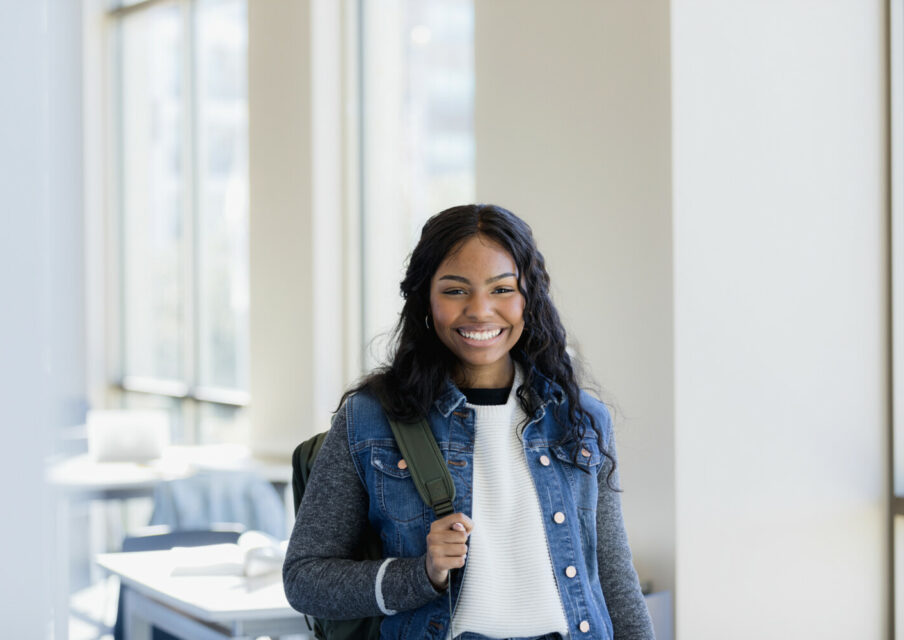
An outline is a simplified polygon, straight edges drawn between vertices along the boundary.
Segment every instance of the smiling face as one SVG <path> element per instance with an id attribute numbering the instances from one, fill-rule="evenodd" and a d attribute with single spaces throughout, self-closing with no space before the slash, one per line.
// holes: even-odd
<path id="1" fill-rule="evenodd" d="M 432 325 L 440 341 L 457 357 L 459 364 L 456 383 L 473 388 L 501 388 L 511 384 L 514 371 L 509 352 L 519 340 L 524 328 L 523 313 L 526 301 L 517 286 L 518 276 L 514 259 L 503 247 L 485 237 L 475 235 L 466 240 L 446 257 L 431 279 L 430 302 Z"/>

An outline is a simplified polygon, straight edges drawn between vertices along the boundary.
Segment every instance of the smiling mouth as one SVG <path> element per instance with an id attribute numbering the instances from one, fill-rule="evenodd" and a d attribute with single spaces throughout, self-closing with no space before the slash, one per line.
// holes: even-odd
<path id="1" fill-rule="evenodd" d="M 455 330 L 462 336 L 470 340 L 481 341 L 488 341 L 500 335 L 503 331 L 502 327 L 497 329 L 484 331 L 467 331 L 460 329 Z"/>

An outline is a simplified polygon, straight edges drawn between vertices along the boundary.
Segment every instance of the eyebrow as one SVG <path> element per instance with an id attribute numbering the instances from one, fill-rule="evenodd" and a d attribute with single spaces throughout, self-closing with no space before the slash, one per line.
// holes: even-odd
<path id="1" fill-rule="evenodd" d="M 466 284 L 470 284 L 470 281 L 466 278 L 461 276 L 448 274 L 450 275 L 442 275 L 438 280 L 450 280 L 460 282 Z M 485 284 L 489 284 L 508 277 L 516 277 L 514 273 L 507 272 L 490 278 L 485 281 Z"/>

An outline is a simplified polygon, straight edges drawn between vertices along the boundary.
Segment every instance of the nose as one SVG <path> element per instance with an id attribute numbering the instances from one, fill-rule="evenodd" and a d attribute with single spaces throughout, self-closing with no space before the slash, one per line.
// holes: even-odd
<path id="1" fill-rule="evenodd" d="M 473 320 L 477 321 L 489 319 L 493 316 L 493 310 L 492 299 L 490 294 L 479 292 L 472 295 L 465 310 L 466 316 Z"/>

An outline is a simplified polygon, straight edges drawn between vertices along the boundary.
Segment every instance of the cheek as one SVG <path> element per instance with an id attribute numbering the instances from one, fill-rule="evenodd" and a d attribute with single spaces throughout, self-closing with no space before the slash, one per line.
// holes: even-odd
<path id="1" fill-rule="evenodd" d="M 524 310 L 526 306 L 524 299 L 522 298 L 518 304 L 512 306 L 512 314 L 510 317 L 510 322 L 513 326 L 514 330 L 512 336 L 515 341 L 519 340 L 524 332 L 525 324 Z"/>
<path id="2" fill-rule="evenodd" d="M 449 324 L 454 316 L 452 310 L 448 304 L 443 304 L 443 300 L 431 298 L 430 306 L 432 322 L 437 328 L 443 328 Z"/>
<path id="3" fill-rule="evenodd" d="M 524 310 L 526 306 L 526 302 L 522 296 L 515 300 L 514 299 L 510 308 L 509 313 L 510 322 L 514 325 L 524 323 Z"/>

